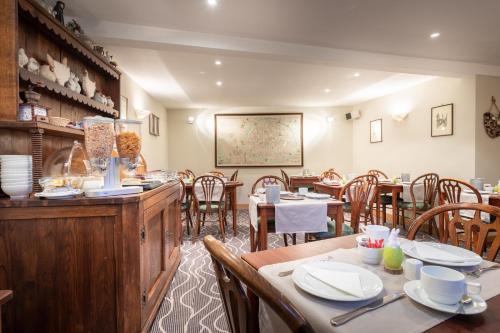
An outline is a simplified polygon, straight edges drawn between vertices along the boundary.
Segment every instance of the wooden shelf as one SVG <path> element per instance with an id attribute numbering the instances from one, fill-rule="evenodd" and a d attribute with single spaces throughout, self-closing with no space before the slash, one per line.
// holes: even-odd
<path id="1" fill-rule="evenodd" d="M 84 105 L 96 111 L 104 113 L 112 116 L 116 118 L 118 117 L 119 113 L 118 111 L 94 100 L 82 94 L 79 94 L 73 91 L 66 87 L 62 86 L 55 82 L 52 82 L 39 75 L 32 73 L 27 70 L 23 68 L 19 68 L 19 75 L 20 79 L 31 84 L 35 85 L 52 92 Z"/>
<path id="2" fill-rule="evenodd" d="M 40 122 L 33 122 L 11 121 L 0 121 L 0 128 L 7 129 L 26 131 L 28 132 L 32 130 L 42 129 L 44 134 L 62 137 L 66 137 L 78 139 L 84 139 L 84 131 L 82 130 L 65 127 L 56 126 L 48 123 Z"/>
<path id="3" fill-rule="evenodd" d="M 83 56 L 112 77 L 118 80 L 121 74 L 117 68 L 111 65 L 107 59 L 93 50 L 89 46 L 79 39 L 64 26 L 59 22 L 42 7 L 37 3 L 32 0 L 18 0 L 19 7 L 19 11 L 29 16 L 40 23 L 57 37 L 60 41 L 69 46 L 78 53 Z"/>

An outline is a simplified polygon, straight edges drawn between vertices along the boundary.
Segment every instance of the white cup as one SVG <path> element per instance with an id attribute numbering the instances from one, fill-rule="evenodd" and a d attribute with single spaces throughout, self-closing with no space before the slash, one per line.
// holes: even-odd
<path id="1" fill-rule="evenodd" d="M 423 263 L 421 260 L 410 258 L 409 258 L 405 260 L 404 269 L 404 275 L 406 279 L 410 281 L 413 280 L 420 280 L 421 268 L 423 267 Z"/>
<path id="2" fill-rule="evenodd" d="M 487 184 L 489 183 L 483 185 L 483 187 L 484 191 L 490 193 L 494 192 L 493 191 L 493 187 L 492 184 Z"/>
<path id="3" fill-rule="evenodd" d="M 379 225 L 367 225 L 365 226 L 361 226 L 360 228 L 364 234 L 365 234 L 373 241 L 379 240 L 382 239 L 384 240 L 384 246 L 386 243 L 390 233 L 390 229 L 387 227 Z"/>
<path id="4" fill-rule="evenodd" d="M 298 193 L 301 195 L 306 195 L 308 192 L 308 188 L 306 187 L 302 187 L 298 188 Z"/>
<path id="5" fill-rule="evenodd" d="M 464 274 L 449 268 L 438 266 L 425 266 L 421 268 L 421 284 L 428 297 L 433 301 L 439 303 L 449 305 L 457 304 L 462 297 L 467 294 L 478 294 L 481 289 L 480 283 L 466 282 Z M 476 292 L 472 292 L 474 288 Z"/>
<path id="6" fill-rule="evenodd" d="M 364 263 L 372 265 L 376 265 L 380 264 L 381 261 L 383 256 L 383 248 L 369 248 L 360 244 L 358 244 L 358 252 L 360 253 L 361 257 L 361 261 Z"/>

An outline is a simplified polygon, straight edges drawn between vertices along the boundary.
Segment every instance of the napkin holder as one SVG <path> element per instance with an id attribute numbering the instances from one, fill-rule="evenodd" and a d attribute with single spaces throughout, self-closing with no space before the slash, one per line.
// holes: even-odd
<path id="1" fill-rule="evenodd" d="M 279 185 L 267 185 L 265 186 L 266 198 L 266 203 L 271 204 L 275 204 L 280 202 L 280 196 L 281 186 Z"/>

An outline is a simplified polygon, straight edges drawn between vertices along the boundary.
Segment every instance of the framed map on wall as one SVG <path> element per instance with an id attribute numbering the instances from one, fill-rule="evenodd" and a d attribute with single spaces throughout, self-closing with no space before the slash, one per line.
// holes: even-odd
<path id="1" fill-rule="evenodd" d="M 303 113 L 260 113 L 258 114 L 215 114 L 215 161 L 216 167 L 288 167 L 303 166 Z"/>

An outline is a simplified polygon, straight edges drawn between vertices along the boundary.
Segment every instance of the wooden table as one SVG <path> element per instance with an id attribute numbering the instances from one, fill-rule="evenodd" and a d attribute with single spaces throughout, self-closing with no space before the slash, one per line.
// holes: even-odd
<path id="1" fill-rule="evenodd" d="M 317 176 L 291 176 L 290 179 L 289 190 L 293 192 L 297 191 L 299 187 L 302 187 L 313 188 L 313 183 L 315 182 L 319 182 L 321 177 Z"/>
<path id="2" fill-rule="evenodd" d="M 392 195 L 392 214 L 393 228 L 399 223 L 399 218 L 397 210 L 397 204 L 399 193 L 403 193 L 403 185 L 399 184 L 387 183 L 378 183 L 378 193 L 379 195 L 387 193 Z M 342 200 L 339 197 L 344 185 L 328 185 L 321 182 L 313 182 L 314 192 L 329 194 L 339 200 Z M 380 211 L 379 202 L 376 202 L 376 223 L 379 224 L 380 218 Z M 385 224 L 385 212 L 384 210 L 383 219 Z"/>
<path id="3" fill-rule="evenodd" d="M 236 237 L 237 231 L 236 227 L 237 221 L 237 188 L 245 185 L 241 182 L 235 181 L 228 181 L 224 183 L 226 195 L 230 198 L 231 202 L 232 219 L 233 227 L 233 233 Z M 186 197 L 189 198 L 192 196 L 193 184 L 191 183 L 189 184 L 185 184 L 186 192 Z"/>
<path id="4" fill-rule="evenodd" d="M 257 270 L 262 267 L 267 265 L 296 260 L 318 255 L 341 248 L 352 248 L 356 246 L 355 235 L 341 237 L 335 238 L 292 246 L 257 252 L 242 255 L 242 259 Z M 498 332 L 498 327 L 500 327 L 500 295 L 498 295 L 488 301 L 488 309 L 482 314 L 471 316 L 465 316 L 457 315 L 428 330 L 428 332 L 491 332 Z"/>
<path id="5" fill-rule="evenodd" d="M 1 309 L 2 305 L 3 305 L 13 298 L 13 294 L 11 290 L 0 290 L 0 333 L 2 332 L 2 322 Z"/>
<path id="6" fill-rule="evenodd" d="M 257 233 L 257 237 L 259 241 L 258 248 L 259 252 L 267 249 L 268 219 L 274 219 L 275 215 L 275 205 L 266 203 L 260 203 L 257 205 L 258 215 L 260 217 L 259 224 L 259 228 Z M 327 216 L 335 220 L 336 226 L 336 235 L 337 237 L 341 236 L 344 221 L 343 212 L 343 202 L 336 200 L 329 200 L 327 206 Z M 254 237 L 255 232 L 254 227 L 250 224 L 250 243 L 254 244 Z M 253 252 L 257 250 L 255 247 L 250 250 Z"/>

